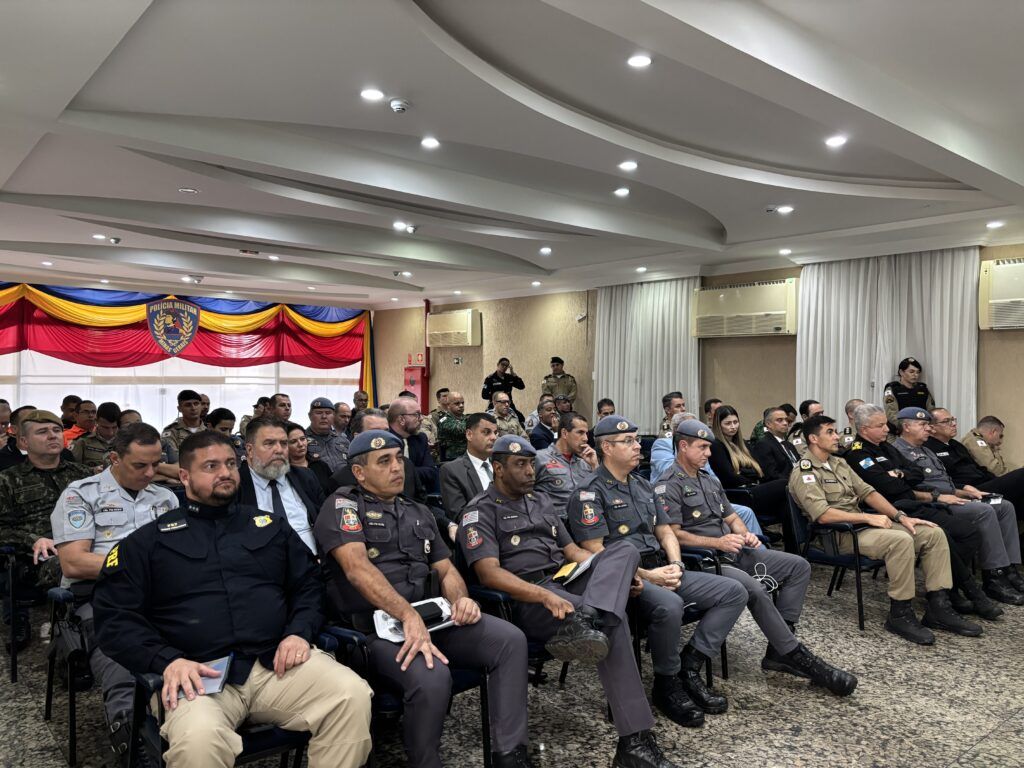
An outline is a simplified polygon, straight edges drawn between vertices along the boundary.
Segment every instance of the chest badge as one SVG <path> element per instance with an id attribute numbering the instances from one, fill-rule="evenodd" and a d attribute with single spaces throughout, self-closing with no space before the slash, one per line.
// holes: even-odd
<path id="1" fill-rule="evenodd" d="M 366 519 L 378 520 L 383 518 L 383 513 L 379 511 L 371 510 L 366 512 Z"/>
<path id="2" fill-rule="evenodd" d="M 253 518 L 255 524 L 257 528 L 267 527 L 272 521 L 272 517 L 265 515 L 257 516 Z"/>
<path id="3" fill-rule="evenodd" d="M 552 536 L 553 538 L 557 538 L 557 527 L 556 525 L 552 525 L 551 530 Z"/>
<path id="4" fill-rule="evenodd" d="M 932 469 L 930 467 L 927 467 L 923 469 L 926 474 L 930 474 L 932 471 Z"/>
<path id="5" fill-rule="evenodd" d="M 513 546 L 517 546 L 519 545 L 521 541 L 521 537 L 517 534 L 516 534 L 511 537 L 510 541 Z"/>
<path id="6" fill-rule="evenodd" d="M 692 516 L 695 520 L 696 519 L 701 517 L 701 511 L 699 510 L 695 510 L 692 512 Z"/>
<path id="7" fill-rule="evenodd" d="M 629 530 L 629 529 L 628 525 L 624 524 L 623 524 L 618 527 L 618 533 L 622 535 L 628 534 Z"/>
<path id="8" fill-rule="evenodd" d="M 371 547 L 367 552 L 368 558 L 372 560 L 377 558 L 380 554 L 380 550 L 375 547 Z"/>
<path id="9" fill-rule="evenodd" d="M 430 554 L 431 552 L 431 544 L 429 540 L 424 540 L 424 554 Z"/>

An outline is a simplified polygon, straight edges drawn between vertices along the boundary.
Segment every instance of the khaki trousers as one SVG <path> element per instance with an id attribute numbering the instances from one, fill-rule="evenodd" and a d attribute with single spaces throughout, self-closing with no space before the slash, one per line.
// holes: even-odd
<path id="1" fill-rule="evenodd" d="M 901 525 L 895 523 L 891 529 L 869 528 L 858 532 L 859 548 L 861 555 L 885 561 L 889 582 L 888 594 L 894 600 L 908 600 L 914 598 L 916 590 L 914 570 L 916 557 L 920 555 L 927 592 L 952 588 L 952 581 L 948 543 L 942 528 L 919 526 L 913 536 Z M 841 534 L 840 539 L 840 549 L 845 555 L 853 552 L 851 534 Z"/>
<path id="2" fill-rule="evenodd" d="M 164 756 L 168 768 L 231 768 L 242 749 L 242 741 L 236 730 L 243 722 L 270 723 L 287 730 L 309 731 L 312 735 L 308 750 L 309 768 L 357 768 L 365 763 L 371 749 L 370 726 L 372 692 L 364 680 L 320 650 L 314 648 L 310 659 L 288 671 L 281 679 L 257 662 L 245 683 L 239 686 L 228 685 L 218 694 L 198 696 L 192 701 L 181 698 L 175 710 L 168 710 L 160 733 L 170 745 Z"/>

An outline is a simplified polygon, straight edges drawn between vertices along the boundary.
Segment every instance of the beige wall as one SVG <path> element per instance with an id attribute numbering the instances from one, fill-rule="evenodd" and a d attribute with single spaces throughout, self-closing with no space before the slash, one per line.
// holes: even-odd
<path id="1" fill-rule="evenodd" d="M 517 406 L 526 413 L 533 409 L 543 376 L 550 372 L 549 361 L 553 354 L 565 359 L 565 370 L 576 377 L 580 395 L 576 407 L 588 415 L 593 408 L 594 327 L 595 323 L 596 291 L 581 291 L 490 301 L 438 305 L 432 311 L 443 311 L 471 307 L 480 310 L 482 318 L 482 346 L 431 349 L 430 391 L 443 386 L 462 392 L 466 396 L 467 412 L 482 408 L 485 402 L 479 397 L 484 377 L 493 371 L 498 358 L 507 356 L 528 387 L 523 393 L 513 393 Z M 408 353 L 424 352 L 423 310 L 419 309 L 380 310 L 374 314 L 374 341 L 377 372 L 378 400 L 386 402 L 402 389 L 402 377 Z M 588 315 L 581 322 L 575 319 L 581 314 Z"/>
<path id="2" fill-rule="evenodd" d="M 796 336 L 780 337 L 745 337 L 714 339 L 701 339 L 700 344 L 700 364 L 701 390 L 699 398 L 688 402 L 688 407 L 696 413 L 706 399 L 716 397 L 737 408 L 740 414 L 742 427 L 746 434 L 761 417 L 761 412 L 768 406 L 793 401 L 795 390 Z M 800 267 L 704 277 L 701 285 L 709 287 L 799 277 Z"/>

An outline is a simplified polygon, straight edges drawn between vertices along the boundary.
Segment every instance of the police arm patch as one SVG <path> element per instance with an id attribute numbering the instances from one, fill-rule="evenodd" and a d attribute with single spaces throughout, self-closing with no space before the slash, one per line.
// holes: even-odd
<path id="1" fill-rule="evenodd" d="M 466 526 L 474 524 L 478 522 L 479 518 L 479 510 L 472 510 L 466 512 L 463 516 L 461 523 L 462 526 Z"/>
<path id="2" fill-rule="evenodd" d="M 119 549 L 120 543 L 118 543 L 109 551 L 104 563 L 104 570 L 111 571 L 118 569 L 120 567 L 119 554 Z"/>
<path id="3" fill-rule="evenodd" d="M 356 533 L 362 531 L 362 525 L 357 513 L 354 509 L 346 508 L 342 515 L 342 521 L 341 530 L 351 533 Z"/>

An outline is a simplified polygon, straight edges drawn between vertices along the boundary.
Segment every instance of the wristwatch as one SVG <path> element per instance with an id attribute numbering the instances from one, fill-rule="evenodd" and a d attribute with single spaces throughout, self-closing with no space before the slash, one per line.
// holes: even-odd
<path id="1" fill-rule="evenodd" d="M 898 511 L 896 515 L 894 516 L 893 521 L 896 523 L 900 523 L 902 519 L 906 517 L 906 513 L 902 511 Z"/>
<path id="2" fill-rule="evenodd" d="M 677 565 L 680 569 L 681 570 L 685 570 L 683 562 L 680 560 L 676 560 L 674 561 L 670 561 L 669 565 Z"/>
<path id="3" fill-rule="evenodd" d="M 933 488 L 930 492 L 931 494 L 931 498 L 932 502 L 937 502 L 942 494 L 937 490 Z"/>

